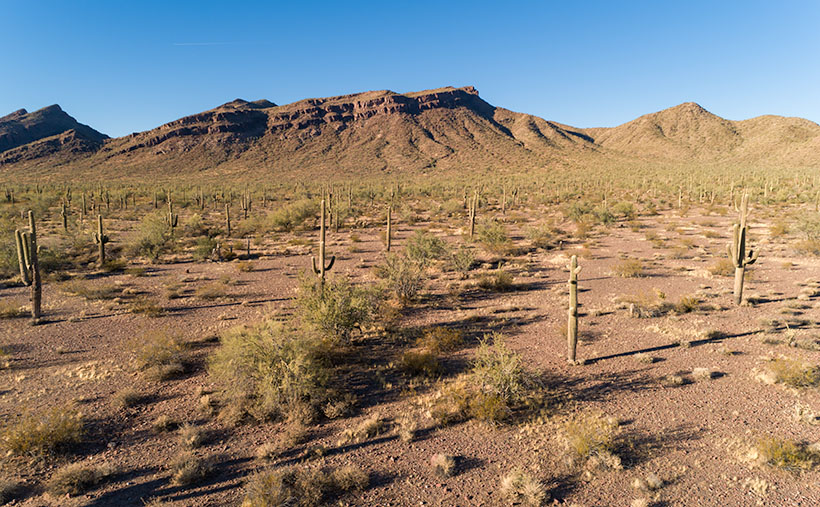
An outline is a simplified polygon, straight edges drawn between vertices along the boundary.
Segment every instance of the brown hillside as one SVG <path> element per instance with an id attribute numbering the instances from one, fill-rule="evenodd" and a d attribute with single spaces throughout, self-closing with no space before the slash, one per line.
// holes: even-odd
<path id="1" fill-rule="evenodd" d="M 29 114 L 24 108 L 0 118 L 0 163 L 9 163 L 32 158 L 37 158 L 51 155 L 65 148 L 74 153 L 93 151 L 108 137 L 88 126 L 81 124 L 55 104 Z M 7 152 L 20 147 L 24 148 L 12 154 Z M 37 145 L 27 147 L 31 142 Z M 44 139 L 50 139 L 43 144 Z"/>
<path id="2" fill-rule="evenodd" d="M 725 120 L 690 102 L 644 116 L 614 128 L 579 129 L 494 106 L 481 99 L 474 87 L 446 88 L 401 94 L 386 90 L 299 101 L 279 106 L 267 100 L 249 102 L 238 98 L 211 110 L 188 116 L 147 131 L 102 142 L 95 130 L 82 126 L 46 136 L 46 126 L 57 122 L 33 121 L 38 117 L 63 117 L 75 121 L 56 106 L 30 114 L 22 110 L 0 119 L 7 148 L 0 153 L 0 165 L 5 175 L 61 179 L 64 168 L 72 175 L 171 178 L 189 177 L 204 178 L 238 177 L 263 180 L 273 175 L 284 178 L 336 175 L 422 174 L 452 171 L 527 171 L 559 166 L 581 166 L 622 163 L 737 165 L 810 167 L 820 163 L 820 125 L 798 118 L 765 116 L 742 121 Z M 24 133 L 34 140 L 25 143 Z"/>

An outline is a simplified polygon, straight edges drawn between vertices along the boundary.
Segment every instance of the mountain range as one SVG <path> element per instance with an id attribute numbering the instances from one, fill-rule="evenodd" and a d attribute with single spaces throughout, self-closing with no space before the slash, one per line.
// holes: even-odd
<path id="1" fill-rule="evenodd" d="M 806 119 L 768 115 L 740 121 L 725 120 L 690 101 L 611 128 L 577 128 L 495 106 L 484 101 L 473 87 L 446 88 L 401 94 L 390 91 L 377 91 L 300 101 L 280 106 L 267 100 L 247 101 L 240 99 L 145 131 L 113 139 L 75 120 L 56 105 L 30 113 L 22 109 L 0 118 L 0 178 L 31 177 L 54 179 L 89 177 L 205 177 L 286 178 L 320 175 L 428 174 L 457 170 L 526 171 L 554 167 L 576 167 L 607 162 L 676 165 L 695 164 L 766 167 L 814 167 L 820 165 L 820 126 Z"/>

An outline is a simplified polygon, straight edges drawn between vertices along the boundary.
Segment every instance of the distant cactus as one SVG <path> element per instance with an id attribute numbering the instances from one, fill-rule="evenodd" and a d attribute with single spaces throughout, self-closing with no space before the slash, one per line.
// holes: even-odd
<path id="1" fill-rule="evenodd" d="M 169 226 L 172 231 L 177 227 L 179 218 L 178 214 L 173 212 L 173 204 L 169 193 L 167 202 L 168 208 L 168 212 L 166 220 Z"/>
<path id="2" fill-rule="evenodd" d="M 67 219 L 68 215 L 67 207 L 65 202 L 64 201 L 61 205 L 61 209 L 60 213 L 62 222 L 62 226 L 64 230 L 64 232 L 67 232 L 68 228 L 68 223 Z"/>
<path id="3" fill-rule="evenodd" d="M 230 237 L 231 233 L 231 226 L 230 209 L 230 205 L 227 201 L 225 204 L 225 208 L 226 230 L 226 237 Z"/>
<path id="4" fill-rule="evenodd" d="M 321 202 L 321 208 L 320 233 L 319 252 L 318 257 L 312 257 L 312 265 L 314 273 L 319 276 L 321 286 L 324 287 L 325 273 L 331 270 L 335 261 L 335 256 L 332 256 L 327 264 L 325 262 L 326 258 L 325 247 L 325 226 L 326 204 L 324 198 Z"/>
<path id="5" fill-rule="evenodd" d="M 103 225 L 103 219 L 101 215 L 98 215 L 97 228 L 97 232 L 93 233 L 93 238 L 94 242 L 98 245 L 98 259 L 99 267 L 103 267 L 105 260 L 105 245 L 110 241 L 108 236 L 104 234 Z"/>
<path id="6" fill-rule="evenodd" d="M 577 265 L 577 256 L 573 255 L 570 260 L 569 268 L 569 281 L 568 279 L 569 291 L 568 326 L 567 328 L 568 350 L 567 360 L 571 364 L 576 364 L 576 352 L 578 337 L 578 303 L 577 296 L 578 290 L 577 286 L 578 282 L 578 274 L 581 270 L 581 266 Z"/>
<path id="7" fill-rule="evenodd" d="M 471 240 L 474 236 L 475 231 L 476 213 L 477 205 L 478 207 L 479 195 L 478 190 L 476 190 L 473 198 L 470 203 L 469 212 L 469 237 Z"/>
<path id="8" fill-rule="evenodd" d="M 391 248 L 392 236 L 392 205 L 388 205 L 387 213 L 386 232 L 386 251 L 389 252 Z"/>
<path id="9" fill-rule="evenodd" d="M 739 210 L 740 224 L 733 224 L 732 243 L 727 245 L 727 253 L 735 268 L 734 293 L 734 301 L 736 305 L 740 305 L 742 301 L 744 278 L 746 266 L 750 265 L 755 263 L 758 257 L 758 252 L 750 249 L 747 256 L 746 249 L 746 241 L 748 229 L 747 221 L 748 215 L 748 194 L 744 192 Z"/>

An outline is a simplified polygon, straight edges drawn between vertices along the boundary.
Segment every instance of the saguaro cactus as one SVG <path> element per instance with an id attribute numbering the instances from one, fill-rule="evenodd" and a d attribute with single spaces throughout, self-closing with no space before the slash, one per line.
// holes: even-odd
<path id="1" fill-rule="evenodd" d="M 225 204 L 226 232 L 226 236 L 229 237 L 231 234 L 231 228 L 230 209 L 230 205 L 227 201 Z"/>
<path id="2" fill-rule="evenodd" d="M 476 190 L 470 204 L 469 211 L 469 237 L 471 240 L 474 236 L 475 231 L 476 211 L 479 199 L 478 190 Z"/>
<path id="3" fill-rule="evenodd" d="M 570 260 L 569 269 L 569 278 L 568 282 L 569 288 L 568 324 L 567 329 L 568 350 L 567 361 L 571 364 L 576 364 L 576 352 L 578 337 L 578 303 L 577 296 L 578 290 L 577 286 L 578 280 L 578 274 L 581 270 L 581 266 L 577 265 L 577 256 L 573 255 Z"/>
<path id="4" fill-rule="evenodd" d="M 388 205 L 387 213 L 387 217 L 386 228 L 387 226 L 386 235 L 386 251 L 389 252 L 391 248 L 392 238 L 392 205 Z"/>
<path id="5" fill-rule="evenodd" d="M 33 212 L 28 210 L 29 230 L 25 231 L 16 230 L 15 235 L 21 278 L 24 284 L 31 287 L 31 305 L 32 324 L 38 323 L 41 313 L 41 300 L 42 294 L 41 277 L 37 253 L 36 225 Z"/>
<path id="6" fill-rule="evenodd" d="M 179 218 L 178 214 L 173 212 L 173 204 L 169 194 L 167 202 L 168 208 L 168 214 L 166 220 L 169 226 L 172 231 L 177 227 Z"/>
<path id="7" fill-rule="evenodd" d="M 60 213 L 62 222 L 62 226 L 64 230 L 64 232 L 67 232 L 68 228 L 68 223 L 67 219 L 68 215 L 67 207 L 65 202 L 64 201 L 61 205 L 61 209 Z"/>
<path id="8" fill-rule="evenodd" d="M 321 286 L 323 287 L 326 272 L 331 270 L 335 260 L 335 256 L 332 256 L 327 264 L 325 262 L 326 257 L 325 252 L 325 226 L 326 204 L 324 198 L 321 202 L 320 238 L 318 260 L 316 257 L 312 257 L 312 265 L 314 273 L 319 276 Z"/>
<path id="9" fill-rule="evenodd" d="M 98 215 L 97 226 L 97 232 L 93 234 L 94 242 L 98 244 L 99 267 L 103 267 L 105 260 L 105 244 L 109 242 L 109 237 L 104 234 L 103 225 L 103 219 L 101 215 Z"/>
<path id="10" fill-rule="evenodd" d="M 746 241 L 748 229 L 747 221 L 748 213 L 748 194 L 744 194 L 741 200 L 741 205 L 739 210 L 740 222 L 733 225 L 732 243 L 727 245 L 727 252 L 735 267 L 734 292 L 734 301 L 736 305 L 740 305 L 742 301 L 744 278 L 746 266 L 750 265 L 755 263 L 758 257 L 758 252 L 751 249 L 746 254 Z"/>

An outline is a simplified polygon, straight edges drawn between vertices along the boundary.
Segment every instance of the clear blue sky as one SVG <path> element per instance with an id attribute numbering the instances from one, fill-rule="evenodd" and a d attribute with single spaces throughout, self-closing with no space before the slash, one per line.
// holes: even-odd
<path id="1" fill-rule="evenodd" d="M 211 108 L 238 97 L 250 100 L 266 98 L 282 105 L 299 99 L 382 89 L 405 92 L 451 85 L 475 85 L 483 98 L 492 104 L 580 127 L 614 126 L 644 114 L 692 100 L 724 118 L 742 119 L 763 114 L 799 116 L 820 122 L 820 3 L 816 1 L 654 1 L 426 2 L 358 2 L 64 1 L 0 0 L 0 115 L 23 107 L 33 110 L 56 102 L 80 121 L 113 136 L 149 129 L 171 120 Z"/>

